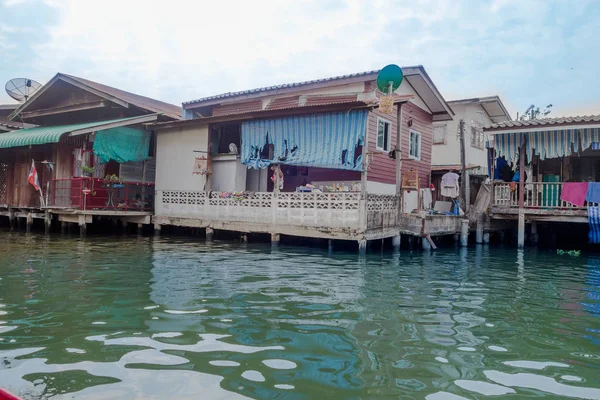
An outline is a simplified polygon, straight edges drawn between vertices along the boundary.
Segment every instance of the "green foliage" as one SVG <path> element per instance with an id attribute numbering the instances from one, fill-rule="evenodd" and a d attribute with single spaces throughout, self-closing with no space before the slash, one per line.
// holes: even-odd
<path id="1" fill-rule="evenodd" d="M 542 110 L 538 107 L 532 104 L 519 118 L 520 121 L 524 121 L 536 119 L 546 118 L 551 112 L 553 105 L 549 104 Z"/>

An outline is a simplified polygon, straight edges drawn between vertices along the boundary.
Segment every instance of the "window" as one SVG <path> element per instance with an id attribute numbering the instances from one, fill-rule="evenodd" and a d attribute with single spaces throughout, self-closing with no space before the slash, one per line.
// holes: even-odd
<path id="1" fill-rule="evenodd" d="M 386 151 L 386 152 L 390 151 L 390 145 L 391 139 L 390 135 L 391 127 L 391 122 L 378 118 L 377 142 L 376 146 L 377 150 Z"/>
<path id="2" fill-rule="evenodd" d="M 484 147 L 484 134 L 482 130 L 472 126 L 471 129 L 471 146 L 478 149 L 483 149 Z"/>
<path id="3" fill-rule="evenodd" d="M 421 134 L 415 131 L 411 130 L 410 132 L 409 143 L 409 157 L 415 159 L 420 160 L 421 158 Z"/>
<path id="4" fill-rule="evenodd" d="M 446 132 L 447 124 L 442 124 L 440 125 L 435 125 L 433 128 L 433 144 L 446 144 L 446 136 L 445 138 Z"/>

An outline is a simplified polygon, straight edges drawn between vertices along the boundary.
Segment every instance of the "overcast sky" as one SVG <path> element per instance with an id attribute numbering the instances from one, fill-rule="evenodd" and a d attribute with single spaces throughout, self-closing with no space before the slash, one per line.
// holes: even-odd
<path id="1" fill-rule="evenodd" d="M 167 0 L 0 0 L 0 80 L 2 84 L 13 77 L 28 77 L 45 84 L 56 72 L 68 73 L 175 104 L 213 94 L 376 69 L 390 63 L 402 66 L 423 65 L 446 100 L 499 94 L 513 116 L 531 105 L 554 104 L 553 116 L 600 113 L 600 0 L 537 1 L 531 0 L 460 1 L 294 0 L 191 1 Z M 10 98 L 1 90 L 0 103 L 10 103 Z"/>

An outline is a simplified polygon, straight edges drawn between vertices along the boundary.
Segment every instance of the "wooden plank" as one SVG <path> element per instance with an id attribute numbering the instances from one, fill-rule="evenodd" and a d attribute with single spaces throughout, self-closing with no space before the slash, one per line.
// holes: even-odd
<path id="1" fill-rule="evenodd" d="M 35 117 L 51 115 L 59 113 L 72 112 L 100 108 L 104 108 L 108 106 L 107 101 L 97 101 L 95 102 L 81 103 L 58 107 L 45 109 L 41 109 L 33 111 L 25 112 L 21 113 L 22 118 L 35 118 Z"/>

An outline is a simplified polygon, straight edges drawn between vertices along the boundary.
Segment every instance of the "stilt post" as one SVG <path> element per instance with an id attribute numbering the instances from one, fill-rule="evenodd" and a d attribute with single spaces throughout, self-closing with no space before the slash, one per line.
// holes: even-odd
<path id="1" fill-rule="evenodd" d="M 207 227 L 205 230 L 205 235 L 207 243 L 208 242 L 212 242 L 213 240 L 214 234 L 214 230 L 211 228 Z"/>
<path id="2" fill-rule="evenodd" d="M 468 218 L 461 221 L 461 225 L 460 242 L 462 247 L 464 247 L 468 246 L 469 223 L 469 222 Z"/>

